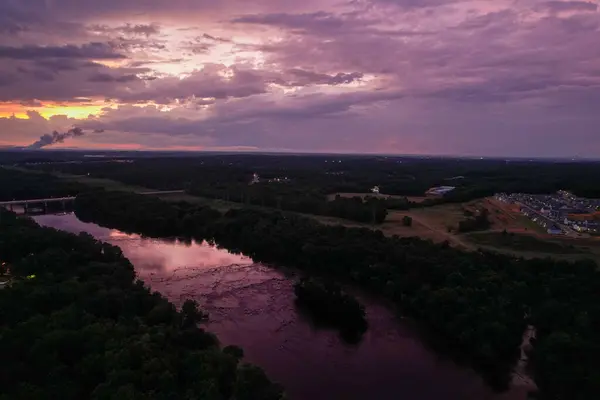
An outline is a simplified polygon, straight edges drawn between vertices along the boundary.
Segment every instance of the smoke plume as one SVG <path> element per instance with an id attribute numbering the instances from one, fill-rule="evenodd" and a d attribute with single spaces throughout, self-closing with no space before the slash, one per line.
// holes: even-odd
<path id="1" fill-rule="evenodd" d="M 80 127 L 74 127 L 63 133 L 56 131 L 52 132 L 52 134 L 45 134 L 41 136 L 39 140 L 26 147 L 29 149 L 40 149 L 52 145 L 56 143 L 63 143 L 66 139 L 74 137 L 79 137 L 84 135 L 85 133 Z"/>

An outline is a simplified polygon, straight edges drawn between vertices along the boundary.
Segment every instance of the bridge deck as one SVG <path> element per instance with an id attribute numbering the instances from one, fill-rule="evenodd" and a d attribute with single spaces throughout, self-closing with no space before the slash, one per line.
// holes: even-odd
<path id="1" fill-rule="evenodd" d="M 27 204 L 38 203 L 59 202 L 64 201 L 70 201 L 75 200 L 76 196 L 67 196 L 69 197 L 51 198 L 32 199 L 22 200 L 0 201 L 0 206 L 15 205 Z M 169 191 L 153 191 L 141 192 L 137 194 L 144 195 L 152 195 L 169 194 L 173 194 L 184 193 L 184 190 L 173 190 Z"/>
<path id="2" fill-rule="evenodd" d="M 6 201 L 0 202 L 0 206 L 9 205 L 31 204 L 32 203 L 42 203 L 53 202 L 70 201 L 75 200 L 75 197 L 62 197 L 60 198 L 54 198 L 38 199 L 20 200 Z"/>

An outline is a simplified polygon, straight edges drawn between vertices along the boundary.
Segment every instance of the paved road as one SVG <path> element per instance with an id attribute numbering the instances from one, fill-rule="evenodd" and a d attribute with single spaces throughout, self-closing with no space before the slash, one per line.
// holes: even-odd
<path id="1" fill-rule="evenodd" d="M 62 197 L 60 198 L 46 198 L 38 199 L 20 200 L 6 201 L 0 202 L 0 206 L 11 205 L 15 205 L 35 203 L 54 202 L 67 201 L 71 201 L 75 199 L 75 197 Z"/>
<path id="2" fill-rule="evenodd" d="M 173 194 L 178 194 L 185 193 L 185 190 L 172 190 L 168 191 L 154 191 L 140 192 L 137 194 L 146 195 L 154 195 Z"/>
<path id="3" fill-rule="evenodd" d="M 70 201 L 75 200 L 75 196 L 67 196 L 69 197 L 52 198 L 30 199 L 24 200 L 20 200 L 4 201 L 0 202 L 0 206 L 15 205 L 27 204 L 36 203 L 59 202 L 64 201 Z M 170 191 L 154 191 L 140 192 L 137 194 L 144 195 L 151 195 L 174 194 L 185 193 L 185 190 L 172 190 Z"/>
<path id="4" fill-rule="evenodd" d="M 564 232 L 566 236 L 573 237 L 578 237 L 577 233 L 573 231 L 570 227 L 560 222 L 551 219 L 541 214 L 536 210 L 526 204 L 522 202 L 517 202 L 520 206 L 525 208 L 527 209 L 534 214 L 539 218 L 541 218 L 547 221 L 552 224 L 559 226 Z"/>

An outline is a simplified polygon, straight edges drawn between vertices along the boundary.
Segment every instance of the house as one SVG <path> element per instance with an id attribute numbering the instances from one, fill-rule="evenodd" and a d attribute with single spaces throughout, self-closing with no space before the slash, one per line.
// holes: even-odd
<path id="1" fill-rule="evenodd" d="M 555 235 L 559 235 L 563 234 L 563 230 L 558 227 L 554 225 L 547 229 L 548 234 Z"/>

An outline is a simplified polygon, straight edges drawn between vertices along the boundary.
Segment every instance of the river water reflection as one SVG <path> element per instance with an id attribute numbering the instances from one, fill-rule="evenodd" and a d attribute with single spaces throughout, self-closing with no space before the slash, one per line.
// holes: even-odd
<path id="1" fill-rule="evenodd" d="M 206 329 L 215 333 L 224 345 L 235 344 L 244 348 L 247 361 L 261 366 L 271 378 L 284 386 L 290 400 L 397 400 L 500 400 L 521 398 L 517 393 L 494 394 L 476 373 L 438 356 L 424 344 L 410 327 L 402 323 L 381 305 L 364 299 L 370 328 L 359 345 L 352 346 L 343 343 L 336 332 L 316 329 L 295 311 L 292 280 L 282 272 L 254 262 L 246 256 L 233 254 L 205 243 L 153 240 L 79 221 L 74 214 L 36 216 L 35 220 L 42 225 L 76 233 L 86 232 L 101 240 L 117 245 L 134 266 L 140 279 L 179 306 L 186 298 L 193 298 L 211 315 Z"/>

